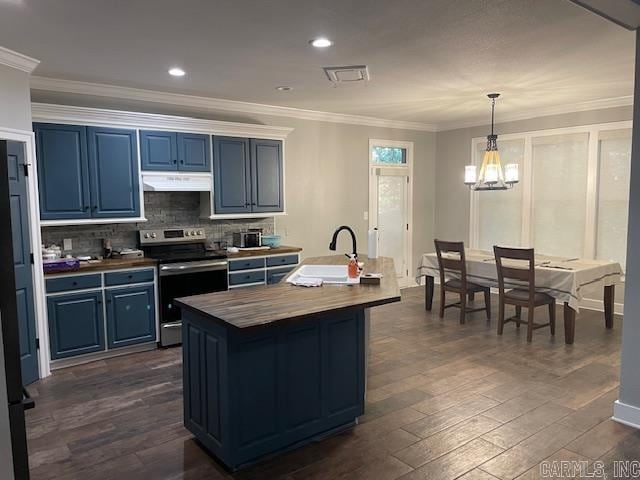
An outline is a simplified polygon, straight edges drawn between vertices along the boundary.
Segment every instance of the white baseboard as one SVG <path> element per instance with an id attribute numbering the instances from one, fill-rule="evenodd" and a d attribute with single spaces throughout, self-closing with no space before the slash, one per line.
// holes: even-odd
<path id="1" fill-rule="evenodd" d="M 581 308 L 603 312 L 604 310 L 604 302 L 601 300 L 590 299 L 584 298 L 580 303 Z M 614 303 L 614 314 L 619 315 L 623 315 L 624 307 L 624 303 Z"/>
<path id="2" fill-rule="evenodd" d="M 630 405 L 620 402 L 620 400 L 616 400 L 614 403 L 614 413 L 612 420 L 637 429 L 640 429 L 640 407 Z"/>

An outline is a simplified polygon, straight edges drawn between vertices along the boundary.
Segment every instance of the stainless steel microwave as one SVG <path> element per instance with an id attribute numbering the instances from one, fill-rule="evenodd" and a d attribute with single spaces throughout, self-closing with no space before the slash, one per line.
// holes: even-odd
<path id="1" fill-rule="evenodd" d="M 237 232 L 233 234 L 233 246 L 241 248 L 262 247 L 262 232 Z"/>

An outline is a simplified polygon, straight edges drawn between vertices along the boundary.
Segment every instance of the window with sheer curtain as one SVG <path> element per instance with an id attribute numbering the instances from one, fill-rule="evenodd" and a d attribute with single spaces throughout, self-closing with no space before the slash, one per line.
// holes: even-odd
<path id="1" fill-rule="evenodd" d="M 495 245 L 533 246 L 538 252 L 566 257 L 581 257 L 613 260 L 625 265 L 631 152 L 631 122 L 620 122 L 616 124 L 593 125 L 502 136 L 498 138 L 498 146 L 503 163 L 518 163 L 521 181 L 513 189 L 505 191 L 473 193 L 471 213 L 471 245 L 475 248 L 490 249 Z M 481 163 L 485 145 L 482 138 L 473 141 L 474 162 Z"/>

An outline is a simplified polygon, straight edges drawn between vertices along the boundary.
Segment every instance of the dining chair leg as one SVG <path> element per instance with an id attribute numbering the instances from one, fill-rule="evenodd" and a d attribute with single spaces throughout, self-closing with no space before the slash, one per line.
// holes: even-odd
<path id="1" fill-rule="evenodd" d="M 535 307 L 531 306 L 528 309 L 528 316 L 527 337 L 527 342 L 532 342 L 534 319 Z"/>
<path id="2" fill-rule="evenodd" d="M 467 296 L 465 293 L 461 293 L 460 296 L 460 324 L 464 324 L 465 322 L 466 308 L 466 300 Z"/>
<path id="3" fill-rule="evenodd" d="M 515 307 L 516 311 L 516 316 L 518 320 L 520 320 L 522 316 L 522 308 L 521 306 L 517 306 Z M 520 327 L 520 322 L 516 322 L 516 328 L 519 329 Z"/>
<path id="4" fill-rule="evenodd" d="M 445 303 L 445 299 L 446 299 L 444 286 L 440 285 L 440 302 L 439 313 L 439 317 L 442 318 L 444 317 Z"/>
<path id="5" fill-rule="evenodd" d="M 556 315 L 556 302 L 554 301 L 549 305 L 549 309 L 550 325 L 551 335 L 555 335 Z"/>
<path id="6" fill-rule="evenodd" d="M 505 305 L 501 297 L 499 300 L 499 310 L 498 321 L 497 334 L 502 336 L 504 327 L 505 311 Z"/>
<path id="7" fill-rule="evenodd" d="M 489 321 L 491 318 L 491 293 L 489 288 L 488 288 L 484 290 L 484 298 L 486 310 L 487 318 Z"/>

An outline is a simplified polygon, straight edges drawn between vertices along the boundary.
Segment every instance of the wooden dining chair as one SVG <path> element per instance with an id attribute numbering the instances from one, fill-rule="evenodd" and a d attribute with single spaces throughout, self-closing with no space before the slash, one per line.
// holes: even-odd
<path id="1" fill-rule="evenodd" d="M 533 330 L 549 326 L 551 335 L 555 335 L 556 299 L 545 293 L 536 291 L 535 284 L 535 270 L 534 249 L 510 248 L 494 246 L 494 251 L 497 267 L 499 290 L 499 304 L 498 335 L 502 335 L 505 322 L 515 322 L 518 329 L 522 323 L 527 325 L 527 341 L 532 342 Z M 541 324 L 534 323 L 534 317 L 535 307 L 548 305 L 549 311 L 549 323 Z M 516 309 L 516 315 L 505 319 L 505 305 L 513 305 Z M 521 310 L 523 306 L 529 310 L 527 320 L 521 319 Z M 508 265 L 504 265 L 504 260 L 508 260 Z"/>
<path id="2" fill-rule="evenodd" d="M 438 240 L 434 240 L 438 260 L 440 280 L 440 304 L 439 317 L 443 318 L 445 309 L 451 307 L 456 307 L 460 309 L 460 323 L 464 325 L 466 314 L 485 310 L 487 315 L 487 319 L 491 319 L 491 306 L 490 287 L 486 287 L 467 281 L 465 251 L 463 242 L 453 242 Z M 467 307 L 467 295 L 471 299 L 476 292 L 484 292 L 485 307 L 475 309 Z M 445 305 L 446 291 L 458 294 L 461 301 L 447 305 Z M 450 274 L 452 273 L 460 278 L 455 278 L 445 281 L 445 271 Z M 455 257 L 451 256 L 453 253 Z"/>

